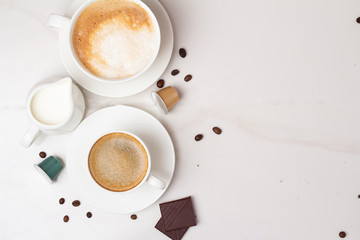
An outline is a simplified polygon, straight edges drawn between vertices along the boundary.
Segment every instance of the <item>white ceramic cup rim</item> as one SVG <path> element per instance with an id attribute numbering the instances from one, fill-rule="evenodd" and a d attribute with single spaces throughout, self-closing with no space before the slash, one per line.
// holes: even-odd
<path id="1" fill-rule="evenodd" d="M 156 50 L 153 57 L 149 62 L 142 70 L 135 74 L 128 77 L 117 79 L 116 78 L 112 79 L 103 78 L 96 75 L 92 73 L 82 64 L 77 55 L 73 47 L 72 38 L 73 34 L 73 30 L 77 20 L 81 13 L 92 3 L 98 0 L 88 0 L 77 9 L 71 18 L 69 26 L 67 30 L 68 39 L 71 53 L 71 57 L 72 57 L 77 67 L 84 73 L 89 77 L 103 83 L 116 83 L 128 81 L 134 79 L 142 74 L 149 69 L 156 59 L 159 51 L 161 42 L 161 38 L 160 27 L 156 18 L 156 17 L 152 11 L 146 4 L 139 0 L 127 0 L 138 4 L 148 13 L 152 20 L 158 36 L 158 42 Z"/>
<path id="2" fill-rule="evenodd" d="M 144 148 L 147 155 L 148 165 L 146 173 L 144 177 L 139 184 L 138 184 L 134 187 L 128 190 L 124 191 L 114 191 L 107 189 L 96 182 L 91 173 L 89 168 L 89 174 L 93 182 L 94 183 L 102 189 L 107 191 L 108 192 L 116 194 L 125 194 L 134 191 L 146 182 L 150 174 L 151 166 L 151 159 L 148 148 L 141 138 L 134 134 L 126 131 L 110 131 L 100 135 L 93 142 L 89 150 L 87 161 L 87 164 L 89 164 L 88 160 L 89 158 L 90 151 L 96 142 L 101 138 L 109 134 L 116 133 L 123 133 L 131 136 L 141 143 Z"/>

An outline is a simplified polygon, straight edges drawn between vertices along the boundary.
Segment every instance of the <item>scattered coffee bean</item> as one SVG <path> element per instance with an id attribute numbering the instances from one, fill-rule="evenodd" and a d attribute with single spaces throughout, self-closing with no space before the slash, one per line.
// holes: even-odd
<path id="1" fill-rule="evenodd" d="M 192 79 L 192 75 L 189 74 L 185 76 L 184 79 L 187 83 L 188 82 Z"/>
<path id="2" fill-rule="evenodd" d="M 92 216 L 92 213 L 91 212 L 87 212 L 86 216 L 89 218 L 93 217 Z"/>
<path id="3" fill-rule="evenodd" d="M 183 58 L 185 58 L 187 53 L 186 54 L 186 50 L 184 48 L 180 48 L 179 51 L 179 55 Z"/>
<path id="4" fill-rule="evenodd" d="M 42 152 L 39 153 L 39 156 L 42 158 L 44 158 L 48 155 L 46 153 L 42 151 Z"/>
<path id="5" fill-rule="evenodd" d="M 158 80 L 157 84 L 156 84 L 158 88 L 163 88 L 163 87 L 165 83 L 166 82 L 162 79 Z"/>
<path id="6" fill-rule="evenodd" d="M 220 135 L 222 132 L 222 130 L 218 127 L 213 127 L 212 129 L 215 134 Z"/>
<path id="7" fill-rule="evenodd" d="M 175 76 L 175 75 L 179 74 L 180 71 L 177 69 L 175 69 L 171 71 L 171 75 Z"/>
<path id="8" fill-rule="evenodd" d="M 342 230 L 339 234 L 340 239 L 341 238 L 345 238 L 346 237 L 346 233 L 343 231 Z"/>
<path id="9" fill-rule="evenodd" d="M 65 199 L 64 198 L 60 198 L 59 201 L 60 204 L 64 204 L 65 203 Z"/>
<path id="10" fill-rule="evenodd" d="M 360 199 L 360 195 L 358 195 L 359 200 Z"/>
<path id="11" fill-rule="evenodd" d="M 137 219 L 137 215 L 136 214 L 132 214 L 131 217 L 132 220 L 136 220 Z"/>
<path id="12" fill-rule="evenodd" d="M 66 214 L 63 218 L 64 223 L 65 222 L 68 222 L 69 220 L 69 216 L 67 215 Z"/>
<path id="13" fill-rule="evenodd" d="M 75 207 L 81 206 L 79 205 L 81 204 L 79 200 L 76 200 L 72 202 L 72 205 Z"/>
<path id="14" fill-rule="evenodd" d="M 359 16 L 356 20 L 356 22 L 360 24 L 360 18 Z"/>
<path id="15" fill-rule="evenodd" d="M 195 137 L 195 141 L 200 141 L 203 137 L 203 135 L 201 134 L 197 134 Z"/>

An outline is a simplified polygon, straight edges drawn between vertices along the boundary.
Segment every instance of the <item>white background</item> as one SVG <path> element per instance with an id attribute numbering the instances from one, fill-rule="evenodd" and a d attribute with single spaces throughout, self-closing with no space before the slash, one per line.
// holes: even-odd
<path id="1" fill-rule="evenodd" d="M 343 230 L 347 233 L 346 239 L 360 239 L 360 158 L 360 107 L 360 25 L 355 21 L 360 15 L 360 2 L 356 0 L 230 0 L 226 1 L 190 0 L 161 0 L 173 23 L 175 38 L 174 54 L 163 76 L 167 85 L 175 86 L 181 94 L 181 100 L 168 115 L 159 114 L 151 105 L 150 91 L 157 89 L 155 85 L 140 94 L 126 98 L 105 98 L 83 90 L 87 106 L 86 115 L 107 106 L 124 104 L 141 108 L 156 116 L 168 130 L 175 144 L 177 158 L 174 178 L 166 193 L 152 206 L 137 213 L 138 219 L 134 221 L 127 215 L 111 215 L 97 210 L 80 197 L 71 183 L 65 167 L 55 184 L 50 185 L 33 169 L 33 164 L 40 161 L 38 154 L 41 150 L 64 158 L 71 133 L 51 136 L 42 136 L 28 149 L 21 147 L 20 140 L 29 125 L 24 110 L 24 103 L 29 89 L 37 82 L 52 76 L 66 76 L 67 72 L 61 62 L 57 45 L 57 34 L 44 26 L 49 13 L 64 13 L 71 0 L 0 0 L 0 133 L 0 239 L 169 239 L 154 228 L 160 216 L 159 203 L 192 195 L 199 226 L 189 228 L 183 239 L 299 240 L 326 240 L 339 239 L 338 233 Z M 188 56 L 182 60 L 177 52 L 180 47 L 187 48 Z M 210 130 L 214 126 L 222 127 L 224 134 L 216 135 Z M 198 143 L 192 140 L 197 133 L 204 133 L 204 139 Z M 83 204 L 78 208 L 72 207 L 70 202 L 78 198 Z M 177 67 L 181 73 L 173 78 L 169 72 Z M 193 75 L 193 80 L 187 83 L 182 78 L 189 73 Z M 64 215 L 71 216 L 68 224 L 61 221 Z M 63 206 L 57 202 L 62 196 L 67 200 Z M 93 218 L 87 219 L 85 215 L 87 211 L 93 212 Z"/>

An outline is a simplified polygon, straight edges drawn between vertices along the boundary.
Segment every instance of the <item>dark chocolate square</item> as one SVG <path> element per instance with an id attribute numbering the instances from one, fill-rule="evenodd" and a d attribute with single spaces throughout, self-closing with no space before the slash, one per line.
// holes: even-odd
<path id="1" fill-rule="evenodd" d="M 161 217 L 160 219 L 157 223 L 155 227 L 157 229 L 167 236 L 173 240 L 181 240 L 181 239 L 188 229 L 188 227 L 178 229 L 167 231 L 166 232 L 163 224 L 163 220 Z"/>
<path id="2" fill-rule="evenodd" d="M 181 199 L 160 204 L 160 209 L 162 216 L 165 231 L 169 231 L 186 227 L 196 226 L 196 221 L 194 213 L 191 198 L 190 196 L 185 198 Z"/>

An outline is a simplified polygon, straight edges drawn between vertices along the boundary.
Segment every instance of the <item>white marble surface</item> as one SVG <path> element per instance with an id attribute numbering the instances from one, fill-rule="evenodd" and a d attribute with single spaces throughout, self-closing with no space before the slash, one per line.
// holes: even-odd
<path id="1" fill-rule="evenodd" d="M 40 161 L 38 154 L 41 150 L 64 158 L 71 133 L 41 137 L 28 149 L 21 147 L 20 140 L 29 125 L 24 110 L 25 97 L 33 84 L 48 77 L 68 75 L 59 58 L 56 33 L 46 28 L 45 23 L 49 13 L 63 13 L 72 0 L 0 0 L 0 71 L 1 75 L 0 102 L 0 142 L 1 156 L 0 179 L 0 239 L 168 239 L 153 227 L 160 217 L 158 203 L 192 195 L 199 225 L 188 230 L 183 239 L 299 240 L 323 240 L 339 239 L 338 232 L 344 230 L 347 234 L 346 239 L 360 239 L 359 221 L 360 217 L 360 143 L 360 25 L 354 21 L 360 14 L 360 2 L 355 0 L 342 1 L 336 0 L 244 0 L 212 1 L 198 0 L 161 0 L 172 20 L 175 34 L 175 44 L 173 57 L 163 77 L 168 85 L 173 85 L 180 91 L 181 100 L 168 115 L 161 114 L 152 106 L 150 92 L 156 85 L 135 96 L 124 98 L 105 98 L 83 90 L 87 105 L 86 115 L 107 106 L 122 104 L 138 107 L 152 113 L 165 125 L 173 139 L 177 154 L 175 175 L 169 189 L 155 204 L 140 212 L 136 221 L 131 220 L 129 215 L 111 215 L 97 210 L 80 197 L 71 183 L 65 167 L 55 184 L 50 185 L 34 171 L 33 164 Z M 185 47 L 189 54 L 184 60 L 177 56 L 178 47 Z M 217 136 L 211 130 L 216 125 L 223 129 L 223 135 Z M 70 201 L 80 199 L 83 204 L 78 208 L 71 207 Z M 193 136 L 203 132 L 204 140 L 195 143 Z M 182 80 L 187 73 L 193 74 L 193 80 L 187 83 Z M 182 72 L 174 77 L 168 73 L 176 67 Z M 93 219 L 85 218 L 86 211 L 93 211 Z M 70 221 L 65 224 L 62 220 L 64 215 L 70 215 Z M 58 205 L 60 196 L 67 200 L 65 205 Z"/>

